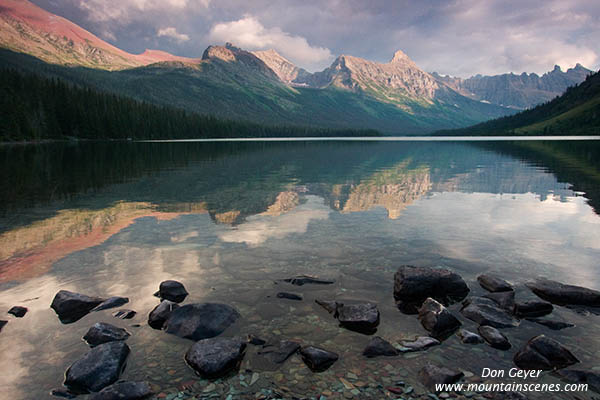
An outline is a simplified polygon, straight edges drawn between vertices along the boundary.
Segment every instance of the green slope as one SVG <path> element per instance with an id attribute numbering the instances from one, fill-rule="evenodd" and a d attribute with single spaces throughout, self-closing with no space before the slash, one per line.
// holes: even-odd
<path id="1" fill-rule="evenodd" d="M 185 109 L 197 113 L 270 125 L 287 125 L 338 128 L 372 129 L 391 134 L 421 134 L 431 132 L 437 129 L 461 127 L 506 114 L 509 110 L 468 99 L 462 96 L 453 95 L 429 105 L 412 104 L 413 113 L 407 113 L 396 105 L 379 101 L 366 93 L 357 93 L 337 88 L 318 89 L 300 88 L 291 88 L 244 63 L 227 62 L 216 60 L 199 64 L 164 63 L 138 68 L 113 72 L 83 68 L 70 68 L 47 64 L 33 57 L 0 49 L 0 65 L 61 78 L 78 85 L 120 94 L 161 105 Z"/>
<path id="2" fill-rule="evenodd" d="M 489 121 L 470 127 L 462 129 L 441 131 L 434 133 L 440 135 L 600 135 L 600 72 L 589 75 L 585 81 L 578 85 L 570 88 L 562 95 L 549 102 L 511 116 Z"/>

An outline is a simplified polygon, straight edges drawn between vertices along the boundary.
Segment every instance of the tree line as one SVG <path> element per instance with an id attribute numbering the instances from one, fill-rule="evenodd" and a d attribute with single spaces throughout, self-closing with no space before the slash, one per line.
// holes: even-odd
<path id="1" fill-rule="evenodd" d="M 263 137 L 316 137 L 339 136 L 378 136 L 379 132 L 372 130 L 331 129 L 294 126 L 270 126 L 242 121 L 226 120 L 190 112 L 172 107 L 155 105 L 122 96 L 99 91 L 88 87 L 75 86 L 59 79 L 28 74 L 12 69 L 0 69 L 0 142 L 75 139 L 157 139 Z"/>

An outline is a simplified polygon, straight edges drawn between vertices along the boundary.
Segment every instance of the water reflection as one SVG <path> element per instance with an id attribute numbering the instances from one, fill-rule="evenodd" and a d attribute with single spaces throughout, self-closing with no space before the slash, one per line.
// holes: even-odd
<path id="1" fill-rule="evenodd" d="M 0 309 L 21 303 L 31 309 L 25 320 L 11 320 L 2 332 L 0 386 L 15 398 L 41 398 L 61 383 L 64 370 L 87 349 L 79 340 L 92 323 L 101 320 L 132 329 L 127 322 L 116 320 L 107 312 L 87 316 L 65 329 L 48 307 L 55 293 L 62 288 L 92 295 L 127 295 L 141 325 L 128 341 L 133 350 L 124 378 L 146 379 L 166 391 L 176 378 L 183 382 L 196 379 L 181 359 L 190 342 L 147 328 L 144 320 L 157 301 L 152 295 L 162 279 L 183 280 L 190 293 L 189 302 L 214 301 L 234 305 L 245 318 L 229 333 L 250 332 L 269 338 L 294 338 L 328 346 L 343 355 L 329 377 L 337 382 L 336 373 L 364 366 L 359 352 L 368 340 L 340 328 L 312 302 L 316 298 L 347 298 L 378 302 L 383 319 L 377 334 L 393 341 L 424 333 L 416 319 L 398 313 L 392 298 L 392 276 L 399 264 L 448 267 L 462 274 L 477 295 L 476 275 L 494 270 L 517 285 L 519 298 L 531 296 L 521 283 L 539 275 L 599 289 L 600 217 L 596 214 L 600 182 L 597 142 L 582 143 L 538 142 L 501 143 L 295 143 L 93 143 L 0 148 L 0 248 Z M 556 338 L 574 348 L 586 368 L 596 365 L 600 354 L 599 322 L 559 307 L 554 315 L 579 326 L 558 333 Z M 416 358 L 385 361 L 411 372 L 428 360 L 453 359 L 460 368 L 471 369 L 491 359 L 500 366 L 511 366 L 510 355 L 481 347 L 479 354 L 464 355 L 464 349 L 450 339 L 443 347 Z M 331 288 L 303 288 L 305 302 L 273 301 L 274 280 L 301 273 L 316 274 L 337 281 Z M 525 321 L 517 332 L 510 333 L 515 349 L 541 328 Z M 243 367 L 255 370 L 260 365 L 250 353 Z M 295 374 L 300 365 L 290 362 L 281 372 Z M 325 373 L 309 379 L 330 379 Z"/>

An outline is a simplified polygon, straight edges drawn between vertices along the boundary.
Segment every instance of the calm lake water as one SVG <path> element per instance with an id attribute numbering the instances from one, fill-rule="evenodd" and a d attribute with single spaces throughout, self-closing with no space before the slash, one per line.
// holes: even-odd
<path id="1" fill-rule="evenodd" d="M 512 368 L 512 356 L 530 337 L 543 333 L 563 343 L 582 361 L 578 368 L 598 370 L 600 363 L 600 316 L 580 314 L 558 306 L 550 317 L 577 325 L 557 332 L 524 320 L 519 328 L 504 330 L 514 347 L 506 352 L 485 345 L 467 346 L 454 337 L 427 351 L 391 358 L 364 359 L 360 353 L 371 337 L 343 329 L 314 299 L 366 300 L 377 303 L 382 316 L 377 334 L 393 343 L 427 333 L 414 315 L 401 314 L 393 300 L 393 276 L 399 265 L 442 266 L 461 274 L 475 295 L 484 293 L 475 280 L 480 273 L 493 271 L 515 284 L 519 300 L 535 299 L 523 283 L 540 276 L 600 290 L 600 141 L 368 142 L 89 143 L 0 146 L 0 318 L 9 321 L 0 334 L 0 398 L 42 399 L 62 384 L 64 371 L 89 349 L 81 338 L 93 323 L 102 321 L 126 328 L 132 335 L 127 342 L 132 349 L 123 379 L 149 381 L 158 393 L 185 398 L 254 398 L 257 392 L 314 397 L 331 390 L 330 398 L 387 398 L 386 389 L 400 380 L 415 388 L 406 398 L 426 393 L 416 374 L 427 361 L 479 375 L 483 367 Z M 162 280 L 181 280 L 190 294 L 185 302 L 222 302 L 237 307 L 243 318 L 223 335 L 254 334 L 269 341 L 295 339 L 337 352 L 341 359 L 326 372 L 313 375 L 295 355 L 277 370 L 264 366 L 255 346 L 249 346 L 239 374 L 213 382 L 198 379 L 182 358 L 192 342 L 148 327 L 147 313 L 159 303 L 153 295 Z M 132 321 L 112 318 L 113 310 L 92 313 L 73 324 L 63 325 L 49 306 L 56 292 L 62 289 L 98 296 L 127 296 L 131 300 L 125 307 L 139 312 Z M 277 280 L 305 273 L 336 281 L 334 285 L 293 287 Z M 28 315 L 19 320 L 5 313 L 13 304 L 29 307 Z M 303 302 L 274 298 L 281 289 L 304 294 Z M 467 329 L 476 331 L 477 325 L 461 316 L 456 305 L 450 307 Z M 592 399 L 592 391 L 553 397 Z M 356 384 L 354 394 L 341 383 L 340 376 Z M 560 382 L 556 376 L 545 373 L 540 382 Z M 546 392 L 529 398 L 551 398 Z M 259 379 L 250 385 L 254 372 Z"/>

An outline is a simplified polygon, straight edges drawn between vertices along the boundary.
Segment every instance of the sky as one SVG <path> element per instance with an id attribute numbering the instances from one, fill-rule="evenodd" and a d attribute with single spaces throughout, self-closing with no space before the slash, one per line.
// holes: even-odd
<path id="1" fill-rule="evenodd" d="M 180 56 L 200 57 L 208 45 L 229 42 L 248 50 L 274 49 L 294 63 L 312 72 L 324 69 L 340 54 L 356 56 L 379 62 L 388 62 L 396 50 L 401 49 L 425 71 L 464 77 L 480 74 L 489 75 L 510 72 L 543 73 L 552 70 L 555 64 L 565 69 L 579 63 L 591 69 L 600 69 L 600 0 L 361 0 L 65 0 L 31 0 L 41 7 L 69 19 L 114 45 L 130 52 L 139 53 L 147 48 L 163 50 Z"/>

